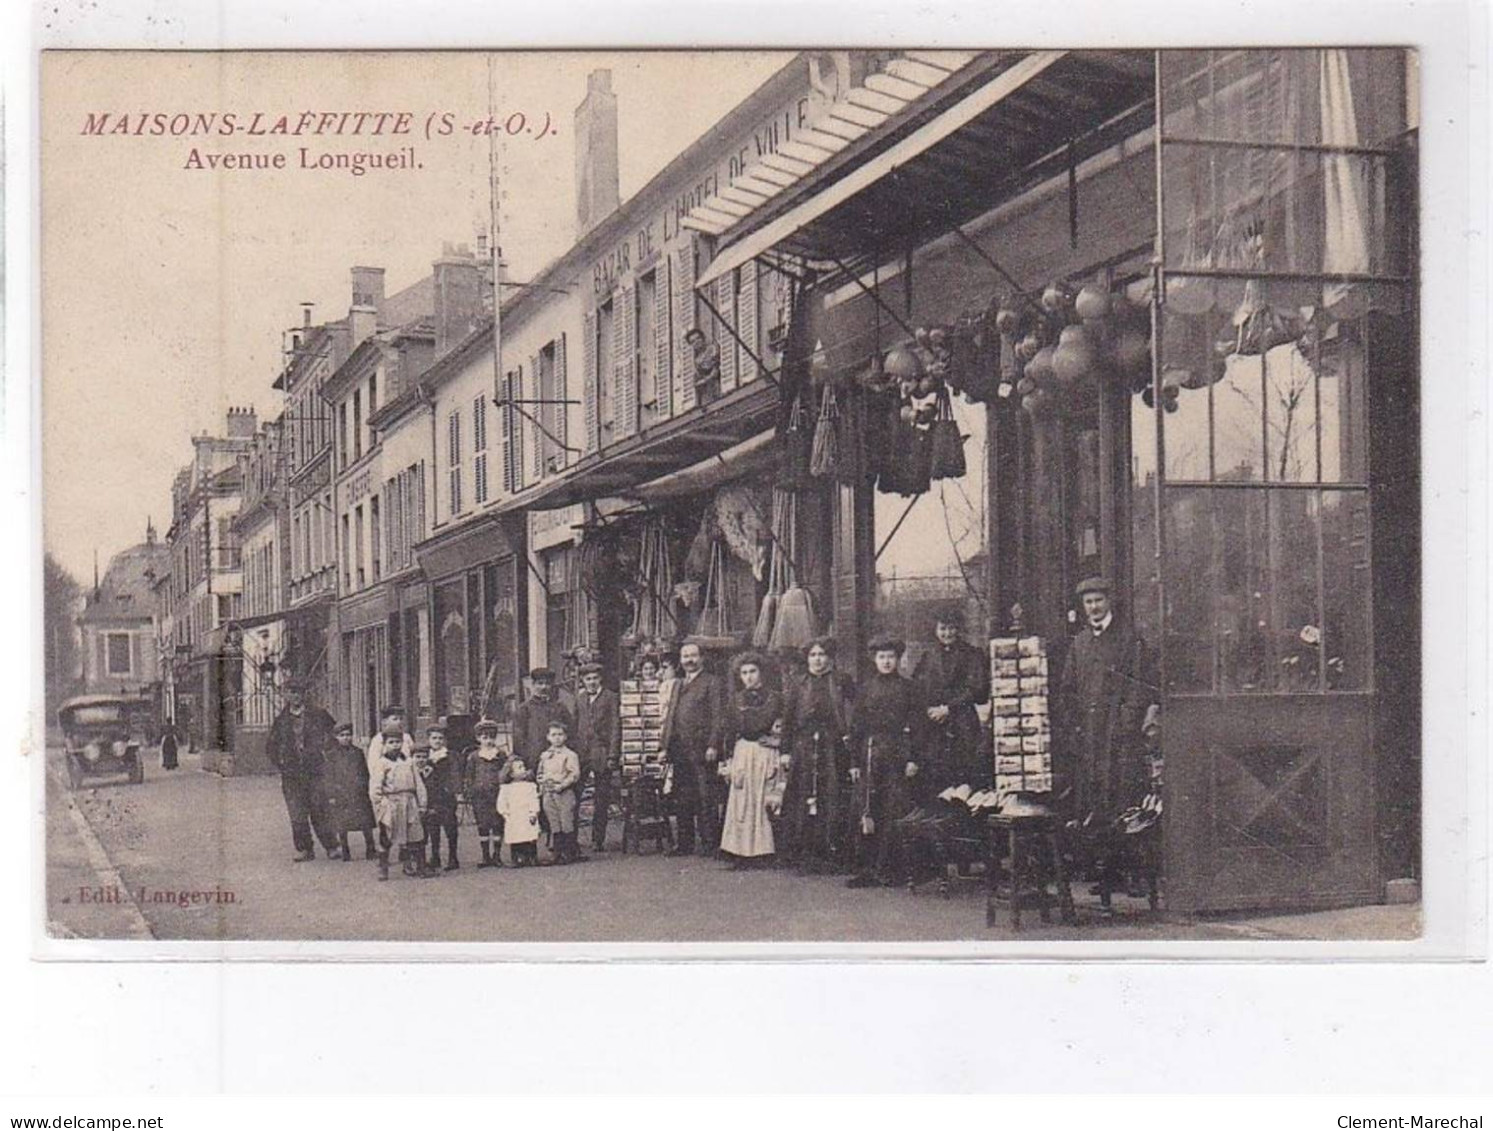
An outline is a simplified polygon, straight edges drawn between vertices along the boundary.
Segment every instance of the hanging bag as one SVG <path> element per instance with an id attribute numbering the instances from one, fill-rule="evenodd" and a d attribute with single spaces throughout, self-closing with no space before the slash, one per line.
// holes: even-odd
<path id="1" fill-rule="evenodd" d="M 951 399 L 945 388 L 939 393 L 938 416 L 931 427 L 929 445 L 930 479 L 962 478 L 967 470 L 964 452 L 964 440 L 957 421 L 953 417 Z"/>

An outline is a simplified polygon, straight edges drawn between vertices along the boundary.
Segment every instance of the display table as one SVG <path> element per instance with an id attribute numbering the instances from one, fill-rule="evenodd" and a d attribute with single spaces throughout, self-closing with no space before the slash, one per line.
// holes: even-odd
<path id="1" fill-rule="evenodd" d="M 1013 930 L 1020 930 L 1022 905 L 1031 890 L 1035 890 L 1035 900 L 1043 923 L 1050 922 L 1050 898 L 1046 889 L 1049 881 L 1055 884 L 1062 923 L 1071 924 L 1077 922 L 1062 847 L 1062 819 L 1055 814 L 1045 812 L 1014 815 L 994 815 L 989 818 L 990 838 L 987 884 L 986 926 L 995 926 L 997 903 L 1009 903 Z M 1000 849 L 1003 842 L 1010 862 L 1010 896 L 1004 902 L 998 895 Z"/>

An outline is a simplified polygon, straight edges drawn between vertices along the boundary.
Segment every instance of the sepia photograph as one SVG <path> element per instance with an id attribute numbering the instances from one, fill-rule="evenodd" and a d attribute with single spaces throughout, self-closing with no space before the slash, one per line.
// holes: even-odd
<path id="1" fill-rule="evenodd" d="M 1422 926 L 1422 601 L 1420 54 L 1413 46 L 516 51 L 43 51 L 38 74 L 40 442 L 45 678 L 44 934 L 54 955 L 78 943 L 321 943 L 804 945 L 1156 944 L 1416 941 Z"/>

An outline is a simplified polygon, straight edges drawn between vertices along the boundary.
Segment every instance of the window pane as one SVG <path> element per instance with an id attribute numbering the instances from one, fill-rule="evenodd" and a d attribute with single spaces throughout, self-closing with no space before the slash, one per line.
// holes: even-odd
<path id="1" fill-rule="evenodd" d="M 1164 433 L 1166 477 L 1171 480 L 1206 480 L 1210 478 L 1209 427 L 1209 397 L 1207 382 L 1217 372 L 1211 346 L 1220 320 L 1212 314 L 1192 315 L 1169 309 L 1163 312 L 1160 349 L 1165 399 L 1177 407 L 1164 413 Z M 1137 403 L 1144 407 L 1144 398 L 1137 398 Z"/>
<path id="2" fill-rule="evenodd" d="M 1213 686 L 1212 609 L 1213 575 L 1215 571 L 1212 502 L 1218 492 L 1205 488 L 1167 488 L 1164 495 L 1166 514 L 1164 577 L 1166 581 L 1165 631 L 1164 640 L 1167 689 L 1173 692 L 1208 692 Z M 1137 569 L 1142 564 L 1137 554 Z"/>
<path id="3" fill-rule="evenodd" d="M 1295 343 L 1275 347 L 1259 359 L 1264 379 L 1266 412 L 1267 475 L 1274 482 L 1315 482 L 1317 478 L 1317 397 L 1315 374 L 1311 365 Z"/>
<path id="4" fill-rule="evenodd" d="M 1398 48 L 1330 49 L 1284 49 L 1163 51 L 1161 61 L 1167 137 L 1214 138 L 1308 144 L 1350 144 L 1379 148 L 1405 130 L 1406 53 Z"/>
<path id="5" fill-rule="evenodd" d="M 1225 364 L 1222 378 L 1213 388 L 1214 440 L 1215 477 L 1219 480 L 1230 482 L 1258 482 L 1263 480 L 1264 372 L 1259 357 L 1233 357 Z"/>
<path id="6" fill-rule="evenodd" d="M 1366 345 L 1364 318 L 1351 321 L 1331 323 L 1324 331 L 1321 342 L 1314 352 L 1319 374 L 1322 426 L 1321 458 L 1323 482 L 1367 482 L 1367 450 L 1369 363 Z"/>
<path id="7" fill-rule="evenodd" d="M 1356 691 L 1371 689 L 1372 647 L 1370 614 L 1371 586 L 1369 546 L 1369 497 L 1367 491 L 1323 491 L 1322 496 L 1322 522 L 1325 622 L 1323 628 L 1323 650 L 1326 657 L 1326 685 L 1329 690 Z"/>

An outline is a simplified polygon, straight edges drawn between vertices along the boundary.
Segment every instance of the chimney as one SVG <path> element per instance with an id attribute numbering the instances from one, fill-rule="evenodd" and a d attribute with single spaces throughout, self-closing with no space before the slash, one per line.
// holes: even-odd
<path id="1" fill-rule="evenodd" d="M 349 326 L 351 333 L 351 347 L 355 348 L 365 340 L 376 330 L 382 319 L 384 299 L 384 269 L 380 267 L 354 266 L 351 270 L 351 304 L 349 310 Z"/>
<path id="2" fill-rule="evenodd" d="M 227 414 L 227 438 L 252 438 L 255 434 L 257 423 L 257 414 L 254 408 L 229 407 Z"/>
<path id="3" fill-rule="evenodd" d="M 588 76 L 586 96 L 574 113 L 577 239 L 581 238 L 620 205 L 619 184 L 617 100 L 611 88 L 611 69 L 597 69 Z"/>
<path id="4" fill-rule="evenodd" d="M 433 297 L 435 332 L 435 357 L 442 357 L 475 330 L 482 320 L 484 311 L 482 266 L 464 243 L 455 247 L 445 243 L 442 255 L 433 265 Z"/>

